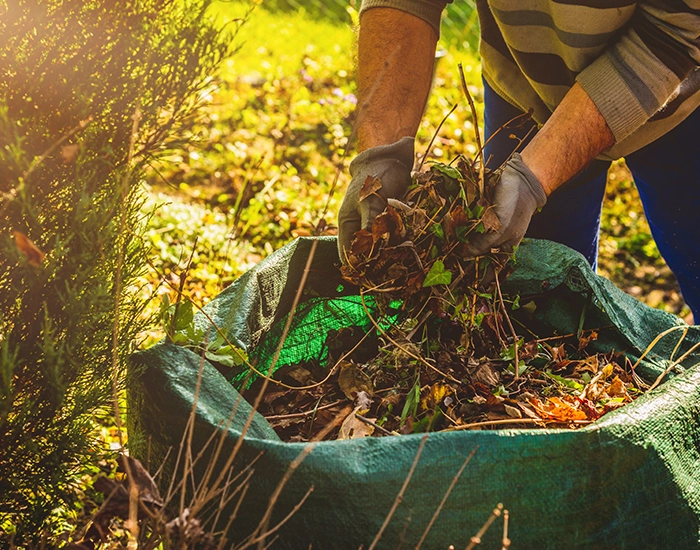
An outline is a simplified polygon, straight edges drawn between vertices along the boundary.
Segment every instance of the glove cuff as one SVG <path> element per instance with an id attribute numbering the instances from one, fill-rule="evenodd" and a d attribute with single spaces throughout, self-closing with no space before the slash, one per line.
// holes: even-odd
<path id="1" fill-rule="evenodd" d="M 415 138 L 407 136 L 392 144 L 376 146 L 366 150 L 356 156 L 350 164 L 349 170 L 352 177 L 361 170 L 365 170 L 375 163 L 385 161 L 399 161 L 406 169 L 410 173 L 413 167 L 414 157 L 414 146 Z"/>
<path id="2" fill-rule="evenodd" d="M 508 163 L 512 168 L 521 174 L 537 204 L 537 208 L 541 208 L 547 203 L 547 196 L 543 187 L 535 175 L 524 163 L 519 153 L 514 153 Z"/>

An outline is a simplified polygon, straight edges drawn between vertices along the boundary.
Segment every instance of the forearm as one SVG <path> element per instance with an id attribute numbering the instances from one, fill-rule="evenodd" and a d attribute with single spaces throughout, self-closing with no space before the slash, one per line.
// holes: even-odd
<path id="1" fill-rule="evenodd" d="M 359 73 L 358 77 L 359 99 L 358 122 L 358 135 L 360 151 L 379 145 L 393 143 L 406 136 L 415 136 L 426 104 L 431 84 L 437 37 L 432 27 L 424 21 L 410 14 L 390 8 L 376 8 L 365 11 L 361 19 L 358 50 Z"/>
<path id="2" fill-rule="evenodd" d="M 601 152 L 612 146 L 615 142 L 613 134 L 594 103 L 579 84 L 575 84 L 567 94 L 549 119 L 523 151 L 521 155 L 523 161 L 539 180 L 547 195 L 574 176 Z"/>

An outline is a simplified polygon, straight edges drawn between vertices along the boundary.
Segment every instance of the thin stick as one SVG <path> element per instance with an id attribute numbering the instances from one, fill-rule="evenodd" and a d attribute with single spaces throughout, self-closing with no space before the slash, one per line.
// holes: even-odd
<path id="1" fill-rule="evenodd" d="M 395 346 L 409 356 L 419 361 L 432 370 L 451 381 L 461 385 L 461 382 L 450 375 L 441 371 L 423 358 L 414 354 L 390 337 L 387 332 L 382 329 L 374 319 L 370 313 L 364 300 L 364 293 L 361 289 L 360 294 L 362 304 L 369 319 L 377 330 Z"/>
<path id="2" fill-rule="evenodd" d="M 421 538 L 415 548 L 415 550 L 419 550 L 444 506 L 451 492 L 455 486 L 467 465 L 473 457 L 478 449 L 478 445 L 467 457 L 456 474 L 453 478 L 439 505 L 434 513 Z"/>
<path id="3" fill-rule="evenodd" d="M 432 136 L 419 165 L 417 171 L 420 172 L 435 140 L 437 137 L 443 125 L 449 117 L 456 109 L 459 106 L 456 103 L 445 116 L 439 124 Z"/>
<path id="4" fill-rule="evenodd" d="M 214 488 L 220 486 L 225 476 L 225 471 L 230 468 L 237 454 L 243 443 L 246 434 L 252 423 L 268 384 L 271 379 L 269 375 L 264 378 L 264 381 L 244 425 L 233 449 L 224 466 L 211 489 L 203 493 L 201 500 L 193 506 L 193 513 L 198 513 L 201 509 L 213 496 Z M 314 239 L 312 243 L 308 258 L 287 320 L 282 333 L 279 344 L 271 362 L 270 370 L 272 370 L 278 358 L 287 335 L 290 329 L 293 318 L 307 280 L 311 267 L 317 246 L 318 240 Z"/>
<path id="5" fill-rule="evenodd" d="M 502 511 L 503 507 L 502 503 L 498 503 L 496 507 L 491 514 L 485 523 L 475 536 L 471 538 L 470 542 L 464 550 L 472 550 L 477 545 L 481 543 L 483 535 L 484 535 L 496 518 L 500 516 Z"/>
<path id="6" fill-rule="evenodd" d="M 298 418 L 310 415 L 315 412 L 332 408 L 344 402 L 346 400 L 341 400 L 321 406 L 315 408 L 311 410 L 295 413 L 286 414 L 278 415 L 266 416 L 265 419 L 269 421 L 281 420 L 294 418 Z"/>
<path id="7" fill-rule="evenodd" d="M 655 339 L 650 343 L 637 361 L 632 367 L 632 370 L 634 370 L 662 338 L 668 334 L 677 330 L 684 330 L 684 335 L 687 331 L 687 326 L 678 325 L 670 328 L 657 335 Z"/>
<path id="8" fill-rule="evenodd" d="M 425 434 L 422 438 L 413 462 L 410 469 L 398 494 L 378 533 L 375 537 L 368 550 L 374 550 L 382 536 L 392 517 L 401 502 L 402 502 L 405 491 L 410 481 L 415 470 L 429 434 Z"/>
<path id="9" fill-rule="evenodd" d="M 280 495 L 286 484 L 298 467 L 316 446 L 317 441 L 321 440 L 333 430 L 351 411 L 351 407 L 348 406 L 335 417 L 332 422 L 326 425 L 312 441 L 306 445 L 295 459 L 290 464 L 281 480 L 270 497 L 268 506 L 263 517 L 255 530 L 251 536 L 251 540 L 244 546 L 251 546 L 257 543 L 260 549 L 263 545 L 264 541 L 267 536 L 275 531 L 281 524 L 274 528 L 268 531 L 268 527 L 274 507 Z M 303 500 L 308 497 L 309 491 Z M 288 517 L 282 521 L 287 521 Z"/>
<path id="10" fill-rule="evenodd" d="M 574 420 L 565 422 L 553 421 L 549 422 L 543 419 L 516 418 L 512 419 L 495 420 L 470 423 L 448 428 L 442 431 L 453 431 L 470 429 L 479 427 L 492 425 L 525 424 L 546 424 L 567 424 L 586 425 L 592 423 L 592 420 Z"/>
<path id="11" fill-rule="evenodd" d="M 650 391 L 656 388 L 670 371 L 677 366 L 684 360 L 693 352 L 700 347 L 700 341 L 694 345 L 684 354 L 677 360 L 671 363 L 670 366 L 661 373 L 647 391 Z"/>
<path id="12" fill-rule="evenodd" d="M 503 514 L 503 519 L 504 523 L 503 527 L 502 546 L 502 550 L 506 550 L 510 547 L 511 541 L 508 536 L 509 524 L 509 511 L 504 509 Z"/>
<path id="13" fill-rule="evenodd" d="M 460 62 L 458 66 L 462 87 L 470 107 L 473 121 L 475 136 L 477 144 L 477 148 L 482 157 L 479 170 L 479 179 L 478 183 L 481 196 L 484 196 L 484 165 L 485 165 L 482 151 L 483 151 L 480 134 L 477 115 L 475 105 L 467 86 L 462 64 Z"/>
<path id="14" fill-rule="evenodd" d="M 401 435 L 395 432 L 392 432 L 370 420 L 355 412 L 355 417 L 362 422 L 376 429 L 381 432 L 385 435 Z"/>
<path id="15" fill-rule="evenodd" d="M 495 280 L 501 307 L 510 329 L 513 337 L 514 355 L 514 380 L 518 380 L 519 376 L 519 368 L 518 345 L 518 338 L 505 306 L 501 290 L 499 279 L 500 270 L 495 273 Z"/>

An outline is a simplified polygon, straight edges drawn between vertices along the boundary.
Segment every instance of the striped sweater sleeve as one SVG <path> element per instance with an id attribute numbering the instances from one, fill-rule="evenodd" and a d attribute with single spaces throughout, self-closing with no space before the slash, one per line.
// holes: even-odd
<path id="1" fill-rule="evenodd" d="M 700 65 L 700 0 L 650 0 L 645 2 L 639 2 L 631 23 L 623 34 L 598 58 L 577 76 L 577 80 L 591 98 L 606 121 L 618 143 L 642 125 L 673 98 L 683 80 Z"/>
<path id="2" fill-rule="evenodd" d="M 431 25 L 439 37 L 440 33 L 440 21 L 442 12 L 447 4 L 452 2 L 452 0 L 363 0 L 360 10 L 360 14 L 371 8 L 378 7 L 385 7 L 398 9 L 416 16 L 422 19 Z"/>

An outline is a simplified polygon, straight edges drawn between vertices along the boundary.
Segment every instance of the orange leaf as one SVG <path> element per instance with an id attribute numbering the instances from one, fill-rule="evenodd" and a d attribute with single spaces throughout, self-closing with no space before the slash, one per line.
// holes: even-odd
<path id="1" fill-rule="evenodd" d="M 588 418 L 585 412 L 560 398 L 556 397 L 547 398 L 545 403 L 538 402 L 532 403 L 543 418 L 563 422 L 567 422 L 575 420 L 585 420 Z"/>
<path id="2" fill-rule="evenodd" d="M 15 241 L 18 248 L 26 258 L 29 264 L 38 268 L 44 259 L 45 255 L 26 235 L 18 231 L 13 231 Z"/>

